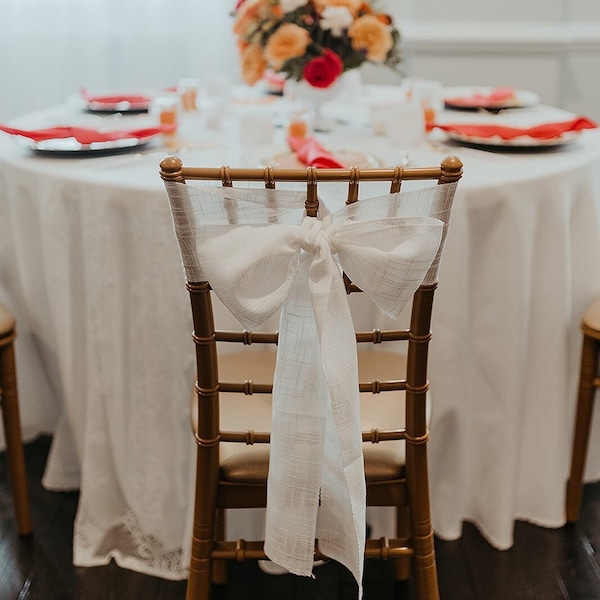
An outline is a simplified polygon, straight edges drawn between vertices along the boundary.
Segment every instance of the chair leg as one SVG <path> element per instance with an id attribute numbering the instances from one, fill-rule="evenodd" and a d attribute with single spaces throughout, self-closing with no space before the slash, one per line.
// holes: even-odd
<path id="1" fill-rule="evenodd" d="M 210 577 L 210 561 L 201 561 L 192 556 L 186 594 L 186 600 L 209 600 L 211 584 Z M 199 541 L 195 537 L 193 540 L 192 554 Z"/>
<path id="2" fill-rule="evenodd" d="M 214 585 L 224 585 L 227 581 L 227 564 L 225 560 L 218 560 L 212 559 L 212 567 L 211 580 Z M 225 510 L 222 509 L 217 510 L 216 531 L 216 540 L 225 540 Z"/>
<path id="3" fill-rule="evenodd" d="M 437 570 L 434 553 L 429 557 L 415 557 L 415 585 L 417 598 L 420 600 L 440 600 L 437 574 Z M 433 546 L 433 535 L 431 535 L 431 543 Z"/>
<path id="4" fill-rule="evenodd" d="M 6 446 L 6 452 L 10 481 L 14 500 L 17 528 L 20 535 L 30 535 L 32 530 L 26 471 L 22 442 L 17 390 L 16 367 L 13 342 L 11 338 L 7 343 L 0 343 L 0 381 L 1 407 Z"/>
<path id="5" fill-rule="evenodd" d="M 186 594 L 186 600 L 209 600 L 211 585 L 213 543 L 215 538 L 215 525 L 217 478 L 215 469 L 218 469 L 218 462 L 212 454 L 219 451 L 217 446 L 210 448 L 198 446 L 197 451 L 196 482 L 193 533 L 190 568 Z"/>
<path id="6" fill-rule="evenodd" d="M 439 600 L 439 590 L 435 555 L 434 538 L 430 507 L 427 456 L 426 444 L 408 438 L 406 448 L 406 463 L 409 497 L 409 518 L 413 550 L 415 587 L 417 600 Z M 424 436 L 425 441 L 428 436 Z"/>
<path id="7" fill-rule="evenodd" d="M 598 342 L 592 338 L 584 335 L 581 362 L 580 378 L 573 444 L 570 475 L 567 485 L 566 508 L 566 516 L 567 522 L 575 522 L 579 519 L 582 493 L 583 473 L 587 456 L 587 450 L 592 419 L 594 395 L 597 388 L 596 382 L 598 375 L 598 355 L 600 350 Z"/>

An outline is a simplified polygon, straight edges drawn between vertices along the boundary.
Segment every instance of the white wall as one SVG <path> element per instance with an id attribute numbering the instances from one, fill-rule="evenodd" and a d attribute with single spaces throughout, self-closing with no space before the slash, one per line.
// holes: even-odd
<path id="1" fill-rule="evenodd" d="M 0 122 L 29 111 L 60 102 L 83 86 L 93 90 L 173 86 L 180 77 L 226 72 L 239 81 L 235 40 L 232 35 L 230 12 L 235 0 L 51 0 L 1 0 L 0 41 Z M 557 105 L 600 119 L 600 0 L 504 0 L 500 2 L 429 0 L 381 0 L 394 16 L 402 32 L 406 75 L 438 79 L 448 85 L 507 85 L 536 91 L 546 103 Z M 386 69 L 372 67 L 364 70 L 365 80 L 394 83 L 400 80 Z"/>
<path id="2" fill-rule="evenodd" d="M 35 109 L 64 101 L 65 97 L 85 86 L 92 90 L 154 88 L 174 85 L 182 77 L 229 71 L 237 76 L 237 51 L 231 28 L 230 12 L 236 0 L 0 0 L 0 122 Z"/>
<path id="3" fill-rule="evenodd" d="M 600 121 L 600 84 L 597 75 L 600 71 L 600 21 L 587 23 L 564 21 L 556 24 L 542 23 L 506 23 L 466 24 L 462 23 L 442 24 L 413 23 L 405 28 L 406 68 L 410 74 L 439 79 L 447 85 L 507 85 L 532 90 L 540 94 L 543 102 L 586 114 Z"/>
<path id="4" fill-rule="evenodd" d="M 463 0 L 459 3 L 442 0 L 404 0 L 390 4 L 400 24 L 405 48 L 405 69 L 408 75 L 438 79 L 447 85 L 505 85 L 531 90 L 540 94 L 543 102 L 581 113 L 600 121 L 600 4 L 599 0 L 504 0 L 500 2 L 482 2 L 478 0 Z"/>

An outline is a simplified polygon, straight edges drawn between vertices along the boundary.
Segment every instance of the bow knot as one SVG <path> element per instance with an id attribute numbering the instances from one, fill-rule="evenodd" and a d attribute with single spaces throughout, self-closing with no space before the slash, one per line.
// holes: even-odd
<path id="1" fill-rule="evenodd" d="M 323 250 L 325 246 L 330 247 L 330 240 L 326 231 L 329 221 L 328 217 L 322 221 L 313 217 L 305 217 L 300 227 L 300 247 L 306 252 L 316 255 L 318 255 L 320 250 Z"/>

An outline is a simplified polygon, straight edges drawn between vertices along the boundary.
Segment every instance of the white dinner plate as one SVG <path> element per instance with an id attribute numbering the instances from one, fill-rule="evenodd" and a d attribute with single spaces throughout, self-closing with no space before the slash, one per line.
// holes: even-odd
<path id="1" fill-rule="evenodd" d="M 449 139 L 456 142 L 463 143 L 471 145 L 502 148 L 543 148 L 560 146 L 571 143 L 579 137 L 582 131 L 570 131 L 556 137 L 548 139 L 538 139 L 528 136 L 522 136 L 509 140 L 503 139 L 498 136 L 490 137 L 471 136 L 452 132 L 445 132 Z"/>
<path id="2" fill-rule="evenodd" d="M 51 139 L 40 141 L 36 141 L 23 138 L 18 138 L 20 142 L 28 148 L 36 152 L 60 155 L 97 154 L 102 154 L 117 153 L 131 149 L 137 149 L 147 144 L 156 138 L 159 134 L 155 134 L 141 138 L 127 138 L 116 140 L 96 142 L 88 144 L 83 144 L 72 137 L 68 138 Z"/>
<path id="3" fill-rule="evenodd" d="M 465 98 L 470 98 L 477 95 L 487 96 L 498 88 L 482 86 L 469 86 L 467 87 L 450 87 L 444 88 L 444 102 L 447 108 L 468 109 L 478 109 L 499 110 L 511 108 L 523 108 L 535 106 L 540 102 L 540 97 L 535 93 L 530 91 L 515 89 L 514 93 L 511 97 L 493 102 L 471 103 L 454 103 L 452 99 Z"/>

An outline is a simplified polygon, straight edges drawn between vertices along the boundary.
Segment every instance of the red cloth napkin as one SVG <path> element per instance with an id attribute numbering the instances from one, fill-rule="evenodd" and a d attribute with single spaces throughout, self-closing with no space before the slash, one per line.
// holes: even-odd
<path id="1" fill-rule="evenodd" d="M 505 140 L 511 140 L 521 136 L 528 136 L 540 140 L 556 138 L 567 132 L 596 128 L 599 126 L 589 119 L 582 117 L 577 117 L 567 121 L 545 123 L 531 127 L 523 128 L 491 124 L 460 123 L 452 124 L 436 124 L 435 126 L 447 132 L 473 137 L 491 138 L 497 136 Z"/>
<path id="2" fill-rule="evenodd" d="M 24 137 L 37 142 L 52 139 L 74 138 L 82 144 L 90 144 L 96 142 L 106 142 L 134 138 L 141 139 L 153 136 L 162 133 L 169 133 L 174 131 L 174 126 L 170 125 L 164 125 L 131 130 L 99 131 L 92 129 L 79 127 L 59 126 L 35 130 L 25 130 L 7 126 L 0 125 L 0 131 L 13 135 Z"/>
<path id="3" fill-rule="evenodd" d="M 291 148 L 296 154 L 299 160 L 308 166 L 324 168 L 345 168 L 345 166 L 330 153 L 325 149 L 320 144 L 314 137 L 305 138 L 293 137 L 288 137 L 288 142 Z"/>
<path id="4" fill-rule="evenodd" d="M 470 96 L 449 98 L 445 100 L 447 104 L 458 107 L 471 108 L 496 106 L 500 103 L 504 103 L 514 98 L 515 94 L 514 88 L 508 87 L 502 87 L 500 88 L 496 88 L 487 94 L 476 93 Z"/>
<path id="5" fill-rule="evenodd" d="M 126 94 L 104 95 L 91 95 L 85 89 L 81 89 L 81 97 L 89 103 L 101 104 L 110 106 L 124 102 L 128 102 L 133 106 L 148 106 L 152 99 L 150 96 L 138 94 Z"/>

